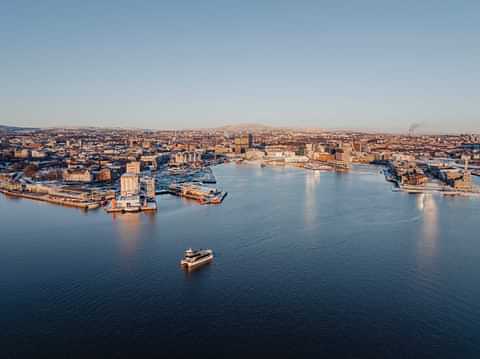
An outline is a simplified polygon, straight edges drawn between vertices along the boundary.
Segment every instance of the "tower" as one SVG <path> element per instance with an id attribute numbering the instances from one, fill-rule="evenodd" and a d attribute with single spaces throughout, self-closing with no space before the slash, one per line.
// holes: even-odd
<path id="1" fill-rule="evenodd" d="M 149 177 L 145 179 L 146 194 L 148 198 L 155 198 L 156 193 L 155 186 L 155 178 L 153 177 Z"/>

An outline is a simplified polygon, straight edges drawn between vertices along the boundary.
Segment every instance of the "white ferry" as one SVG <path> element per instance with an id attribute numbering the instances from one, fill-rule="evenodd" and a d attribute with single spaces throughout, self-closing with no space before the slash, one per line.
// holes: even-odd
<path id="1" fill-rule="evenodd" d="M 213 260 L 213 250 L 209 249 L 194 250 L 190 248 L 185 251 L 184 257 L 181 261 L 181 265 L 189 269 L 197 267 L 210 262 Z"/>

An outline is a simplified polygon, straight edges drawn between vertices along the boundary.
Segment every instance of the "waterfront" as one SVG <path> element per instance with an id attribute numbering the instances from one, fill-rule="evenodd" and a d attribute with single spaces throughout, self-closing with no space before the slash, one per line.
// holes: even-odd
<path id="1" fill-rule="evenodd" d="M 480 351 L 480 290 L 478 283 L 480 244 L 478 240 L 480 200 L 471 198 L 449 198 L 428 194 L 416 195 L 394 192 L 376 167 L 359 167 L 348 173 L 321 173 L 290 168 L 230 164 L 215 167 L 214 172 L 220 186 L 230 194 L 221 206 L 200 206 L 195 202 L 171 196 L 158 196 L 158 213 L 107 215 L 102 211 L 87 212 L 24 199 L 0 197 L 2 269 L 0 273 L 1 317 L 6 324 L 2 336 L 6 355 L 44 353 L 61 355 L 112 354 L 120 356 L 137 353 L 156 353 L 156 357 L 168 354 L 213 354 L 279 353 L 292 356 L 323 354 L 327 357 L 395 357 L 475 358 Z M 184 273 L 178 265 L 185 248 L 191 247 L 213 248 L 216 256 L 212 264 L 193 273 Z"/>

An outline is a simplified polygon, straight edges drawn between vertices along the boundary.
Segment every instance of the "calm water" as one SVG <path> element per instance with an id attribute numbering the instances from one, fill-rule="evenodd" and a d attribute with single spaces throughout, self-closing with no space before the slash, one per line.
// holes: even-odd
<path id="1" fill-rule="evenodd" d="M 158 214 L 132 214 L 113 217 L 101 211 L 85 213 L 78 210 L 0 196 L 0 305 L 2 357 L 81 356 L 123 356 L 147 354 L 157 357 L 175 357 L 190 354 L 212 354 L 239 357 L 249 353 L 278 353 L 292 358 L 322 354 L 326 357 L 357 358 L 479 358 L 480 351 L 480 200 L 394 193 L 375 168 L 357 169 L 350 174 L 316 173 L 293 169 L 263 168 L 247 165 L 227 165 L 214 168 L 219 185 L 230 193 L 221 206 L 202 206 L 175 197 L 160 196 Z M 189 275 L 181 270 L 178 263 L 185 247 L 211 247 L 217 253 L 214 263 Z"/>

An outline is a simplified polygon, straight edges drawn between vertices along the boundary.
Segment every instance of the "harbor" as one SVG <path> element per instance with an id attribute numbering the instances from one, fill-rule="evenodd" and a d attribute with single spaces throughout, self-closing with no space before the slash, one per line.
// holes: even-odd
<path id="1" fill-rule="evenodd" d="M 19 174 L 2 174 L 0 178 L 0 192 L 8 196 L 21 198 L 88 210 L 94 210 L 103 207 L 106 213 L 156 212 L 158 208 L 157 195 L 169 194 L 194 200 L 201 204 L 221 204 L 228 193 L 210 186 L 217 183 L 213 170 L 208 166 L 185 165 L 181 166 L 161 166 L 154 170 L 142 171 L 139 162 L 132 162 L 127 165 L 126 170 L 118 179 L 108 184 L 59 181 L 48 181 L 36 182 Z"/>

